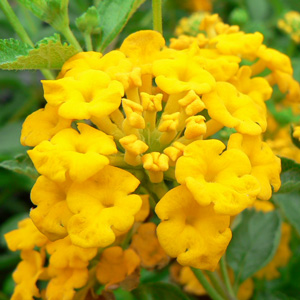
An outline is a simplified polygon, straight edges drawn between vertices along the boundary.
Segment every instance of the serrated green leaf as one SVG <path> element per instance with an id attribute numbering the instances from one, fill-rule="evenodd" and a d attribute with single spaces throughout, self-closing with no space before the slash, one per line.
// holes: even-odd
<path id="1" fill-rule="evenodd" d="M 153 300 L 162 299 L 183 300 L 189 300 L 189 297 L 185 294 L 176 286 L 172 284 L 161 282 L 158 282 L 154 283 L 150 283 L 142 284 L 136 289 L 132 291 L 132 293 L 135 297 L 136 299 L 141 300 Z"/>
<path id="2" fill-rule="evenodd" d="M 32 162 L 27 154 L 21 154 L 17 156 L 16 155 L 15 159 L 9 160 L 7 160 L 0 162 L 0 167 L 13 171 L 17 173 L 26 175 L 31 178 L 35 179 L 38 177 L 38 173 L 35 168 Z"/>
<path id="3" fill-rule="evenodd" d="M 16 57 L 21 56 L 26 56 L 32 48 L 32 47 L 21 41 L 14 39 L 3 39 L 1 40 L 0 41 L 0 62 L 1 64 L 7 62 L 13 61 Z"/>
<path id="4" fill-rule="evenodd" d="M 272 198 L 277 205 L 279 206 L 283 213 L 286 218 L 292 226 L 296 229 L 300 236 L 300 217 L 299 219 L 300 213 L 300 193 L 298 192 L 292 192 L 294 193 L 278 194 L 274 194 Z"/>
<path id="5" fill-rule="evenodd" d="M 132 15 L 145 0 L 117 0 L 113 1 L 109 0 L 102 0 L 99 4 L 97 8 L 100 15 L 100 25 L 102 32 L 100 43 L 100 51 L 102 52 L 109 44 L 121 31 L 128 21 Z"/>
<path id="6" fill-rule="evenodd" d="M 27 52 L 23 52 L 23 54 L 17 54 L 17 48 L 15 51 L 15 55 L 6 55 L 0 58 L 0 69 L 11 70 L 38 69 L 60 69 L 65 61 L 74 55 L 78 52 L 75 47 L 66 43 L 62 44 L 60 38 L 61 37 L 57 34 L 51 37 L 45 38 L 39 42 L 37 44 L 36 48 L 31 48 L 27 46 Z M 11 44 L 15 44 L 14 40 L 11 39 L 9 45 L 2 40 L 2 46 L 5 51 L 9 51 Z"/>
<path id="7" fill-rule="evenodd" d="M 281 177 L 281 187 L 277 193 L 287 193 L 298 190 L 300 189 L 300 164 L 297 163 L 293 160 L 283 157 L 281 157 L 281 164 L 282 168 Z"/>
<path id="8" fill-rule="evenodd" d="M 94 34 L 99 33 L 101 32 L 101 28 L 99 27 L 100 21 L 100 17 L 99 13 L 96 8 L 96 7 L 93 6 L 88 8 L 88 10 L 79 17 L 76 20 L 76 25 L 78 29 L 82 32 L 89 34 Z"/>
<path id="9" fill-rule="evenodd" d="M 226 252 L 227 262 L 234 272 L 236 280 L 238 285 L 250 277 L 269 262 L 275 254 L 279 243 L 281 232 L 281 219 L 279 214 L 276 210 L 268 213 L 258 212 L 254 210 L 245 210 L 242 214 L 242 221 L 233 231 L 233 237 Z"/>

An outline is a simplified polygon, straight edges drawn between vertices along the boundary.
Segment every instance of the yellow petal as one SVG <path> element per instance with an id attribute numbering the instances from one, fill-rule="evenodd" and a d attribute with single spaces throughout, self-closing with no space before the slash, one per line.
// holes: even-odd
<path id="1" fill-rule="evenodd" d="M 186 187 L 180 186 L 169 191 L 158 203 L 155 210 L 158 216 L 163 221 L 158 225 L 157 232 L 158 238 L 161 245 L 168 255 L 172 257 L 177 257 L 177 261 L 184 266 L 190 266 L 207 270 L 215 270 L 219 260 L 225 251 L 231 238 L 231 232 L 229 228 L 230 217 L 225 215 L 218 215 L 214 212 L 213 205 L 205 206 L 201 206 L 193 197 Z"/>

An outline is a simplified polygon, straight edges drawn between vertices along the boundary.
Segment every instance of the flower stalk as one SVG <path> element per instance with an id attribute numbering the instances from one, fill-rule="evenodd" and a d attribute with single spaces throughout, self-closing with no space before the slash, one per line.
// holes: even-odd
<path id="1" fill-rule="evenodd" d="M 162 1 L 160 0 L 152 0 L 153 19 L 153 28 L 154 30 L 159 32 L 159 33 L 163 34 L 162 23 Z"/>
<path id="2" fill-rule="evenodd" d="M 202 271 L 199 269 L 193 268 L 193 267 L 191 268 L 194 274 L 197 278 L 201 284 L 207 292 L 210 297 L 214 300 L 224 300 L 224 299 L 209 282 L 206 278 Z"/>

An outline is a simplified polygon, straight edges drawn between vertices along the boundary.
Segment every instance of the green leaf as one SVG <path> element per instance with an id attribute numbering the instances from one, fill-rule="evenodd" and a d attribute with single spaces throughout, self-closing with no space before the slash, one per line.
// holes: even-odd
<path id="1" fill-rule="evenodd" d="M 281 177 L 281 187 L 279 191 L 276 193 L 286 193 L 298 190 L 300 189 L 300 164 L 297 163 L 293 160 L 283 157 L 281 157 L 281 164 L 282 168 Z"/>
<path id="2" fill-rule="evenodd" d="M 21 56 L 26 56 L 32 48 L 32 47 L 21 41 L 14 39 L 10 38 L 12 39 L 4 39 L 0 40 L 0 54 L 1 52 L 0 59 L 0 63 L 14 61 L 16 57 Z"/>
<path id="3" fill-rule="evenodd" d="M 172 284 L 161 282 L 158 282 L 154 283 L 150 283 L 142 284 L 136 289 L 132 291 L 132 294 L 139 300 L 153 300 L 162 299 L 183 300 L 189 300 L 189 297 L 185 294 L 176 286 Z"/>
<path id="4" fill-rule="evenodd" d="M 35 15 L 42 20 L 50 24 L 55 28 L 59 30 L 59 28 L 64 27 L 69 27 L 68 12 L 68 0 L 16 0 L 23 5 L 28 9 Z"/>
<path id="5" fill-rule="evenodd" d="M 145 2 L 145 0 L 117 0 L 113 1 L 109 0 L 102 0 L 99 4 L 97 8 L 100 15 L 100 25 L 102 32 L 100 43 L 100 51 L 102 52 L 110 43 L 121 31 L 126 24 L 133 13 L 137 10 L 139 6 Z"/>
<path id="6" fill-rule="evenodd" d="M 242 214 L 242 221 L 233 231 L 233 236 L 226 253 L 227 261 L 231 268 L 233 269 L 237 283 L 240 284 L 267 264 L 273 257 L 277 249 L 281 233 L 281 219 L 278 211 L 267 212 L 269 213 L 258 212 L 254 210 L 245 210 Z"/>
<path id="7" fill-rule="evenodd" d="M 113 292 L 116 300 L 136 300 L 132 294 L 128 291 L 126 291 L 120 288 L 117 289 L 113 291 Z"/>
<path id="8" fill-rule="evenodd" d="M 264 300 L 268 299 L 273 300 L 296 300 L 296 298 L 293 298 L 282 293 L 277 291 L 271 292 L 272 291 L 268 291 L 266 292 L 261 292 L 256 295 L 253 299 L 256 300 Z"/>
<path id="9" fill-rule="evenodd" d="M 75 47 L 66 43 L 62 44 L 59 35 L 55 34 L 54 36 L 42 39 L 37 45 L 35 49 L 25 44 L 20 42 L 17 44 L 18 41 L 12 39 L 8 40 L 0 40 L 0 50 L 6 53 L 12 48 L 14 49 L 13 55 L 6 55 L 0 56 L 0 68 L 8 70 L 40 69 L 61 69 L 63 63 L 78 52 Z M 23 46 L 24 48 L 23 52 L 18 52 Z"/>
<path id="10" fill-rule="evenodd" d="M 100 21 L 100 17 L 99 13 L 96 8 L 96 7 L 93 6 L 88 8 L 88 10 L 79 17 L 76 20 L 76 25 L 78 29 L 82 32 L 89 34 L 98 34 L 101 32 L 101 28 L 99 27 Z"/>
<path id="11" fill-rule="evenodd" d="M 283 213 L 286 218 L 292 226 L 296 229 L 300 236 L 300 220 L 299 215 L 300 217 L 300 193 L 294 192 L 293 193 L 283 194 L 274 194 L 272 198 L 277 205 L 279 206 Z"/>
<path id="12" fill-rule="evenodd" d="M 17 156 L 16 155 L 15 159 L 9 160 L 7 160 L 0 162 L 0 167 L 13 171 L 17 173 L 26 175 L 31 178 L 36 179 L 37 179 L 38 175 L 38 173 L 35 168 L 32 162 L 27 154 L 21 154 Z"/>

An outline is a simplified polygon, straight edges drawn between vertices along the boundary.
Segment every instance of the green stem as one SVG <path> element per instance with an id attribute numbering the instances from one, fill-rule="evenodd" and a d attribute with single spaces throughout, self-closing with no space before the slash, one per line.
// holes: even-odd
<path id="1" fill-rule="evenodd" d="M 224 298 L 214 289 L 206 278 L 203 273 L 200 269 L 197 269 L 192 267 L 191 270 L 192 270 L 194 274 L 197 278 L 208 294 L 212 299 L 213 300 L 224 300 Z"/>
<path id="2" fill-rule="evenodd" d="M 0 7 L 4 13 L 10 23 L 14 29 L 15 31 L 23 42 L 26 43 L 31 46 L 34 47 L 34 45 L 24 28 L 15 14 L 13 10 L 7 1 L 8 0 L 1 0 L 0 3 Z"/>
<path id="3" fill-rule="evenodd" d="M 55 80 L 55 76 L 51 71 L 51 70 L 46 69 L 42 69 L 40 70 L 44 77 L 49 80 Z"/>
<path id="4" fill-rule="evenodd" d="M 162 23 L 162 1 L 160 0 L 152 0 L 153 19 L 153 28 L 154 30 L 159 32 L 159 33 L 163 34 Z"/>
<path id="5" fill-rule="evenodd" d="M 204 271 L 204 272 L 209 278 L 212 284 L 215 288 L 220 294 L 222 296 L 226 299 L 227 299 L 227 296 L 225 292 L 224 291 L 224 285 L 221 280 L 216 273 L 208 271 Z"/>
<path id="6" fill-rule="evenodd" d="M 80 45 L 73 33 L 70 29 L 70 27 L 68 26 L 66 27 L 62 27 L 60 30 L 63 35 L 64 35 L 68 42 L 74 46 L 79 52 L 82 52 L 83 50 Z"/>
<path id="7" fill-rule="evenodd" d="M 23 26 L 15 14 L 13 10 L 7 1 L 8 0 L 1 0 L 0 3 L 0 7 L 17 34 L 23 42 L 29 45 L 34 48 L 34 44 L 25 30 Z M 55 77 L 51 71 L 50 70 L 42 69 L 41 72 L 46 79 L 55 79 Z"/>
<path id="8" fill-rule="evenodd" d="M 230 296 L 234 299 L 236 298 L 235 293 L 232 287 L 229 277 L 227 269 L 227 267 L 225 255 L 224 254 L 220 261 L 220 263 L 221 273 L 225 283 L 225 285 Z"/>
<path id="9" fill-rule="evenodd" d="M 84 35 L 85 43 L 87 51 L 93 51 L 92 39 L 90 34 L 86 33 Z"/>

